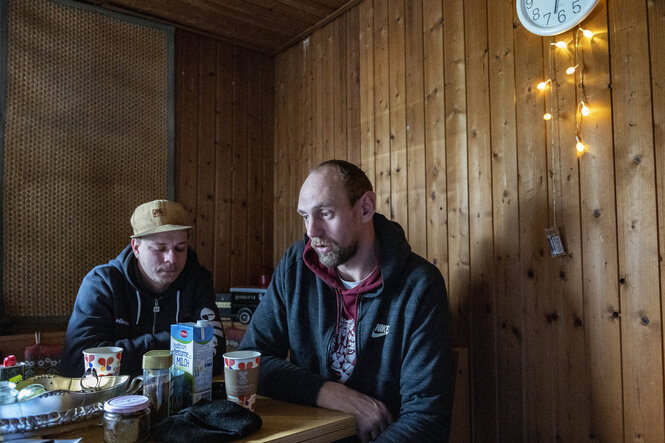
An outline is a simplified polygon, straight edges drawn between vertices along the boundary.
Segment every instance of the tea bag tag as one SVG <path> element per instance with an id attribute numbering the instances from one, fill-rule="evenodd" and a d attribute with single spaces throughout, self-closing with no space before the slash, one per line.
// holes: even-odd
<path id="1" fill-rule="evenodd" d="M 549 243 L 551 255 L 552 257 L 565 255 L 566 254 L 560 234 L 558 228 L 554 227 L 545 229 L 545 233 Z"/>

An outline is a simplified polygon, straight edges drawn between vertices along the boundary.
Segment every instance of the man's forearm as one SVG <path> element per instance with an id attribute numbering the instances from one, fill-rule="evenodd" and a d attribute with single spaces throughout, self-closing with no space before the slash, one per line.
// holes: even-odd
<path id="1" fill-rule="evenodd" d="M 357 434 L 363 442 L 375 439 L 392 423 L 393 419 L 385 404 L 378 400 L 354 390 L 342 384 L 330 381 L 326 381 L 322 386 L 317 397 L 317 406 L 329 409 L 338 410 L 352 414 L 356 418 Z"/>

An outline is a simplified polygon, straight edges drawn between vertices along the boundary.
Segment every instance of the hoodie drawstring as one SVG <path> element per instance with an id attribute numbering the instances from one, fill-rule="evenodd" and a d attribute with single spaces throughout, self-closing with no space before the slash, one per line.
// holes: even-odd
<path id="1" fill-rule="evenodd" d="M 178 323 L 179 316 L 180 302 L 180 290 L 178 290 L 177 293 L 177 307 L 176 312 L 175 323 Z"/>
<path id="2" fill-rule="evenodd" d="M 137 311 L 136 324 L 137 325 L 139 324 L 141 309 L 141 301 L 140 294 L 138 290 L 136 290 L 137 301 L 138 307 Z"/>

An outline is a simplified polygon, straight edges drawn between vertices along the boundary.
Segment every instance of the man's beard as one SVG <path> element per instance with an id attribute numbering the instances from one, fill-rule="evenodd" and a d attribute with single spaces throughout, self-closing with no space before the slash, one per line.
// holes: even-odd
<path id="1" fill-rule="evenodd" d="M 347 262 L 350 259 L 358 252 L 358 240 L 354 241 L 347 247 L 342 247 L 336 243 L 332 242 L 326 242 L 319 239 L 312 239 L 312 245 L 315 249 L 321 264 L 327 267 L 336 267 Z M 327 245 L 330 249 L 328 252 L 323 253 L 318 251 L 315 246 Z"/>

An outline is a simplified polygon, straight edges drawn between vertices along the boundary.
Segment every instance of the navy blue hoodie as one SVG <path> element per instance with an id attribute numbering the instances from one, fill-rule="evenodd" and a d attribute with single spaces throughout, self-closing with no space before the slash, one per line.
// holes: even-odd
<path id="1" fill-rule="evenodd" d="M 80 377 L 84 371 L 82 349 L 100 346 L 117 346 L 123 348 L 121 374 L 137 375 L 142 372 L 142 355 L 150 349 L 170 349 L 170 326 L 175 323 L 192 322 L 202 319 L 220 322 L 219 312 L 216 306 L 213 285 L 210 272 L 200 265 L 195 252 L 189 248 L 185 267 L 179 276 L 165 292 L 156 295 L 139 287 L 140 275 L 137 261 L 129 244 L 117 257 L 106 264 L 95 267 L 85 276 L 79 290 L 67 330 L 61 361 L 61 374 L 70 377 Z M 214 359 L 214 374 L 223 371 L 222 355 L 225 351 L 225 337 L 217 337 L 217 349 Z M 215 323 L 217 334 L 223 333 L 220 323 Z"/>
<path id="2" fill-rule="evenodd" d="M 378 441 L 447 441 L 450 424 L 454 375 L 450 358 L 447 297 L 443 278 L 438 268 L 411 251 L 401 226 L 375 213 L 374 221 L 383 284 L 359 296 L 357 308 L 356 338 L 357 358 L 355 369 L 345 385 L 384 402 L 396 421 L 380 435 Z M 334 288 L 316 275 L 304 262 L 303 255 L 307 241 L 307 237 L 288 249 L 277 267 L 270 285 L 254 315 L 239 348 L 259 350 L 262 354 L 259 375 L 259 393 L 290 402 L 315 405 L 320 388 L 325 381 L 337 379 L 330 368 L 332 343 L 341 306 Z"/>

